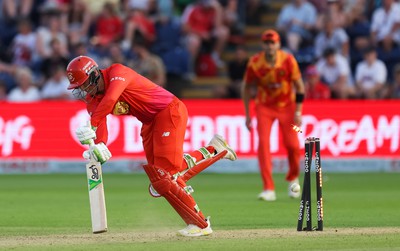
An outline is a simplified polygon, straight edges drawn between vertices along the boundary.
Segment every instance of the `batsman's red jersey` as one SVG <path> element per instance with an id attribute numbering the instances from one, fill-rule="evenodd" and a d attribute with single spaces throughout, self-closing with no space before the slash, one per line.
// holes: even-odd
<path id="1" fill-rule="evenodd" d="M 175 96 L 166 90 L 155 84 L 146 78 L 140 75 L 133 70 L 120 64 L 114 64 L 108 68 L 100 70 L 105 82 L 105 91 L 106 95 L 98 95 L 88 104 L 87 109 L 91 117 L 91 123 L 93 127 L 98 127 L 96 132 L 97 136 L 97 142 L 107 142 L 108 135 L 106 129 L 105 118 L 108 114 L 119 115 L 133 115 L 144 124 L 149 124 L 159 112 L 166 108 L 171 103 Z"/>

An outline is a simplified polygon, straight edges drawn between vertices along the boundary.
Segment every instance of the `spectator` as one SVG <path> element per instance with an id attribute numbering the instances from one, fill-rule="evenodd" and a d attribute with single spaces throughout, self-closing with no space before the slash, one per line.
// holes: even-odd
<path id="1" fill-rule="evenodd" d="M 67 35 L 70 46 L 77 44 L 79 42 L 88 42 L 89 30 L 92 20 L 92 16 L 86 4 L 83 0 L 71 0 L 68 6 L 67 12 L 63 14 L 61 18 L 62 26 L 64 31 Z"/>
<path id="2" fill-rule="evenodd" d="M 149 46 L 154 42 L 155 38 L 155 28 L 153 20 L 150 19 L 148 15 L 149 7 L 149 1 L 129 0 L 129 7 L 130 11 L 127 20 L 123 44 L 123 49 L 127 49 L 131 47 L 131 42 L 135 40 L 135 34 L 141 34 L 145 39 L 147 47 Z"/>
<path id="3" fill-rule="evenodd" d="M 68 53 L 68 41 L 66 35 L 63 33 L 61 25 L 60 12 L 58 11 L 54 12 L 50 11 L 52 12 L 44 13 L 43 16 L 42 24 L 37 30 L 37 48 L 40 58 L 43 59 L 50 57 L 52 53 L 52 49 L 51 44 L 53 39 L 57 39 L 60 43 L 60 49 L 64 55 Z"/>
<path id="4" fill-rule="evenodd" d="M 12 89 L 16 87 L 16 85 L 14 77 L 15 71 L 17 68 L 15 65 L 7 63 L 1 60 L 0 61 L 0 80 L 5 83 L 7 91 L 8 92 Z"/>
<path id="5" fill-rule="evenodd" d="M 100 61 L 102 60 L 96 53 L 96 51 L 91 44 L 86 44 L 82 42 L 80 42 L 77 44 L 72 46 L 71 51 L 72 52 L 68 55 L 68 59 L 70 59 L 83 55 L 88 56 L 98 62 L 102 63 L 104 63 Z M 106 67 L 105 65 L 101 65 L 102 67 Z"/>
<path id="6" fill-rule="evenodd" d="M 327 5 L 325 10 L 318 15 L 315 26 L 317 30 L 319 30 L 323 29 L 324 23 L 325 16 L 332 17 L 332 21 L 334 22 L 334 27 L 337 28 L 345 28 L 347 24 L 347 20 L 342 0 L 327 0 Z"/>
<path id="7" fill-rule="evenodd" d="M 165 68 L 163 63 L 160 57 L 156 55 L 151 53 L 146 46 L 146 42 L 144 38 L 139 35 L 135 35 L 135 40 L 132 47 L 133 51 L 137 56 L 129 65 L 130 67 L 143 76 L 149 79 L 156 84 L 164 87 L 166 83 L 166 77 Z"/>
<path id="8" fill-rule="evenodd" d="M 36 42 L 36 33 L 32 29 L 32 22 L 28 19 L 21 19 L 18 23 L 18 32 L 14 38 L 12 42 L 12 63 L 18 66 L 25 66 L 30 67 L 34 59 L 36 53 L 37 57 Z"/>
<path id="9" fill-rule="evenodd" d="M 305 98 L 309 100 L 317 100 L 330 99 L 331 94 L 328 86 L 322 82 L 321 83 L 320 77 L 318 71 L 315 66 L 316 65 L 310 65 L 306 68 L 305 73 Z"/>
<path id="10" fill-rule="evenodd" d="M 230 35 L 229 41 L 232 43 L 240 43 L 242 39 L 242 34 L 244 27 L 244 20 L 241 19 L 241 15 L 244 10 L 246 4 L 244 0 L 219 0 L 220 5 L 221 4 L 223 12 L 223 22 L 226 27 L 228 27 Z"/>
<path id="11" fill-rule="evenodd" d="M 31 102 L 40 100 L 40 94 L 39 90 L 33 83 L 33 77 L 32 73 L 30 69 L 25 67 L 21 67 L 23 68 L 18 68 L 16 71 L 15 77 L 17 85 L 18 86 L 13 89 L 12 89 L 8 96 L 8 101 L 13 102 Z"/>
<path id="12" fill-rule="evenodd" d="M 335 49 L 331 48 L 327 48 L 323 54 L 323 58 L 319 59 L 316 64 L 317 69 L 320 74 L 322 81 L 328 85 L 331 91 L 332 98 L 342 99 L 346 99 L 354 95 L 354 88 L 352 84 L 351 77 L 351 72 L 349 64 L 346 58 L 340 54 L 336 53 Z"/>
<path id="13" fill-rule="evenodd" d="M 241 46 L 237 46 L 234 59 L 229 62 L 228 64 L 228 68 L 229 84 L 226 89 L 225 92 L 225 98 L 240 98 L 241 96 L 241 85 L 248 61 L 248 55 L 246 50 L 245 47 Z"/>
<path id="14" fill-rule="evenodd" d="M 308 0 L 308 2 L 310 2 L 315 8 L 317 12 L 318 13 L 322 13 L 326 11 L 327 9 L 328 2 L 331 2 L 329 1 L 313 0 Z"/>
<path id="15" fill-rule="evenodd" d="M 115 6 L 116 6 L 121 3 L 129 1 L 130 0 L 82 0 L 87 7 L 90 15 L 93 17 L 97 16 L 101 13 L 103 9 L 105 4 L 108 3 L 112 4 Z"/>
<path id="16" fill-rule="evenodd" d="M 394 46 L 400 42 L 400 5 L 392 0 L 382 0 L 382 7 L 376 9 L 373 13 L 371 27 L 371 39 L 374 45 L 384 49 L 386 51 L 391 51 Z"/>
<path id="17" fill-rule="evenodd" d="M 46 81 L 41 91 L 41 95 L 42 99 L 49 100 L 66 100 L 73 99 L 73 95 L 72 94 L 67 88 L 69 84 L 69 81 L 65 73 L 65 69 L 66 67 L 59 65 L 55 67 L 51 74 L 50 78 Z"/>
<path id="18" fill-rule="evenodd" d="M 400 99 L 400 64 L 396 64 L 393 71 L 393 80 L 390 86 L 386 89 L 386 93 L 385 97 L 387 98 L 394 99 Z"/>
<path id="19" fill-rule="evenodd" d="M 7 86 L 5 82 L 1 80 L 0 81 L 0 101 L 6 101 L 7 99 Z"/>
<path id="20" fill-rule="evenodd" d="M 256 26 L 261 25 L 262 21 L 261 20 L 263 13 L 264 13 L 268 10 L 268 6 L 265 0 L 245 0 L 245 23 L 248 25 L 254 25 Z"/>
<path id="21" fill-rule="evenodd" d="M 192 4 L 196 1 L 198 0 L 174 0 L 175 4 L 178 15 L 182 15 L 183 12 L 184 14 L 185 9 L 191 4 Z"/>
<path id="22" fill-rule="evenodd" d="M 315 7 L 311 4 L 305 0 L 292 0 L 291 3 L 286 4 L 283 8 L 279 14 L 276 25 L 279 32 L 286 35 L 286 46 L 290 49 L 292 53 L 296 53 L 300 47 L 302 42 L 311 42 L 313 38 L 312 32 L 315 27 L 317 14 Z"/>
<path id="23" fill-rule="evenodd" d="M 364 60 L 357 65 L 355 75 L 357 94 L 358 98 L 369 99 L 377 99 L 382 97 L 383 91 L 387 78 L 387 69 L 385 65 L 382 61 L 377 58 L 377 53 L 375 48 L 371 47 L 364 51 Z"/>
<path id="24" fill-rule="evenodd" d="M 56 68 L 62 67 L 65 69 L 68 63 L 68 55 L 64 49 L 63 49 L 60 41 L 56 38 L 54 38 L 50 43 L 50 48 L 51 54 L 42 61 L 41 68 L 41 72 L 42 72 L 45 79 L 47 79 L 51 77 Z"/>
<path id="25" fill-rule="evenodd" d="M 32 11 L 33 4 L 34 0 L 22 0 L 18 1 L 12 0 L 2 0 L 1 2 L 3 13 L 0 13 L 5 16 L 3 18 L 8 19 L 6 20 L 14 21 L 20 18 L 28 18 Z"/>
<path id="26" fill-rule="evenodd" d="M 182 43 L 182 28 L 179 17 L 173 17 L 168 13 L 170 11 L 160 10 L 159 17 L 155 23 L 156 33 L 156 39 L 152 46 L 152 51 L 161 57 L 167 74 L 166 89 L 178 97 L 182 97 L 182 91 L 190 82 L 189 77 L 190 69 L 189 71 L 190 63 L 190 55 L 186 47 Z"/>
<path id="27" fill-rule="evenodd" d="M 119 43 L 113 43 L 109 45 L 108 51 L 108 55 L 99 61 L 101 61 L 100 63 L 106 67 L 108 67 L 115 63 L 126 64 L 126 58 L 122 49 Z"/>
<path id="28" fill-rule="evenodd" d="M 348 24 L 346 28 L 346 32 L 349 37 L 349 41 L 350 46 L 349 55 L 351 65 L 351 69 L 355 71 L 355 68 L 358 62 L 362 61 L 363 55 L 363 51 L 370 46 L 370 21 L 367 14 L 367 5 L 366 0 L 354 0 L 352 5 L 348 5 L 346 14 Z M 359 6 L 366 6 L 364 9 Z"/>
<path id="29" fill-rule="evenodd" d="M 343 8 L 346 18 L 346 20 L 347 26 L 352 23 L 356 20 L 360 18 L 362 15 L 363 19 L 369 20 L 368 19 L 368 2 L 371 2 L 367 0 L 348 0 L 343 2 Z"/>
<path id="30" fill-rule="evenodd" d="M 215 0 L 198 0 L 193 4 L 188 6 L 185 10 L 182 19 L 183 29 L 187 37 L 187 48 L 192 56 L 193 62 L 198 58 L 201 48 L 205 51 L 201 53 L 211 54 L 213 60 L 218 67 L 222 67 L 223 63 L 221 59 L 221 55 L 224 49 L 229 36 L 229 30 L 222 22 L 222 6 Z"/>
<path id="31" fill-rule="evenodd" d="M 324 18 L 324 24 L 322 30 L 318 34 L 315 39 L 314 48 L 315 46 L 315 56 L 319 59 L 322 55 L 324 50 L 329 47 L 334 48 L 336 51 L 341 53 L 345 57 L 349 56 L 349 40 L 347 35 L 344 29 L 340 27 L 335 27 L 333 19 L 336 17 L 326 16 Z"/>
<path id="32" fill-rule="evenodd" d="M 102 47 L 107 47 L 108 44 L 115 42 L 119 42 L 122 38 L 124 30 L 123 23 L 116 10 L 116 6 L 112 3 L 106 2 L 104 5 L 102 10 L 99 16 L 95 20 L 95 32 L 93 40 L 94 44 L 98 44 Z"/>

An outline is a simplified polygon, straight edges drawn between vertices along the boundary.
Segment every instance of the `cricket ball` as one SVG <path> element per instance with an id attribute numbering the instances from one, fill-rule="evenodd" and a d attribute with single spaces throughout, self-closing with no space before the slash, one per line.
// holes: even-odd
<path id="1" fill-rule="evenodd" d="M 300 192 L 300 185 L 296 183 L 295 183 L 291 185 L 290 190 L 295 193 Z"/>

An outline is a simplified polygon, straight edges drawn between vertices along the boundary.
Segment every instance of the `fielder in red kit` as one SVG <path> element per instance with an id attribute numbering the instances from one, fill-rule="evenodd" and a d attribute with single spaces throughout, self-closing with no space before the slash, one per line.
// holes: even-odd
<path id="1" fill-rule="evenodd" d="M 97 63 L 89 57 L 79 56 L 71 61 L 67 67 L 67 73 L 70 83 L 69 87 L 77 98 L 84 100 L 87 104 L 87 109 L 91 117 L 91 126 L 87 125 L 77 129 L 76 134 L 82 144 L 87 144 L 94 139 L 96 145 L 89 147 L 98 162 L 104 163 L 112 156 L 106 145 L 108 138 L 106 119 L 107 114 L 120 115 L 132 115 L 142 122 L 141 135 L 148 164 L 144 165 L 144 169 L 149 178 L 151 184 L 149 188 L 150 194 L 156 197 L 164 197 L 187 224 L 187 227 L 178 232 L 183 236 L 197 236 L 208 235 L 212 233 L 209 217 L 205 218 L 190 193 L 194 190 L 185 184 L 188 179 L 183 174 L 189 170 L 195 170 L 197 163 L 205 163 L 207 159 L 212 160 L 213 156 L 218 155 L 229 160 L 236 160 L 236 154 L 221 136 L 215 135 L 207 146 L 188 154 L 183 154 L 184 135 L 187 127 L 188 113 L 185 105 L 171 93 L 127 67 L 120 64 L 115 64 L 105 69 L 99 69 Z"/>
<path id="2" fill-rule="evenodd" d="M 300 148 L 297 134 L 292 128 L 292 124 L 299 126 L 301 125 L 302 104 L 304 97 L 304 86 L 298 65 L 293 55 L 280 49 L 280 38 L 278 33 L 273 30 L 267 30 L 262 34 L 263 50 L 250 58 L 245 74 L 242 89 L 242 97 L 244 104 L 246 116 L 246 125 L 249 130 L 251 129 L 251 121 L 249 107 L 252 86 L 256 88 L 255 109 L 257 120 L 257 129 L 259 137 L 258 156 L 260 171 L 263 183 L 263 191 L 258 195 L 261 200 L 272 201 L 276 200 L 275 188 L 272 173 L 272 158 L 270 148 L 270 135 L 273 122 L 277 119 L 283 138 L 283 142 L 288 154 L 289 169 L 286 178 L 289 183 L 289 187 L 294 183 L 299 183 L 298 177 L 300 170 Z M 300 192 L 292 192 L 289 188 L 289 196 L 295 198 L 299 197 Z"/>

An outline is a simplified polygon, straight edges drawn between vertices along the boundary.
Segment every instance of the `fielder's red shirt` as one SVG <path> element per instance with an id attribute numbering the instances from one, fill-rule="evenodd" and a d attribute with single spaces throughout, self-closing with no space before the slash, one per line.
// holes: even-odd
<path id="1" fill-rule="evenodd" d="M 87 105 L 87 109 L 91 117 L 91 125 L 97 127 L 96 134 L 97 136 L 96 143 L 102 142 L 107 143 L 108 135 L 106 120 L 107 114 L 120 115 L 131 115 L 135 117 L 144 124 L 150 123 L 157 114 L 164 109 L 171 103 L 175 96 L 166 90 L 137 73 L 132 69 L 120 64 L 114 64 L 108 68 L 100 70 L 105 82 L 105 93 L 102 95 L 97 95 L 92 100 L 89 96 L 86 100 L 90 101 Z"/>
<path id="2" fill-rule="evenodd" d="M 257 85 L 257 90 L 256 103 L 272 107 L 286 107 L 295 102 L 295 93 L 293 90 L 293 81 L 299 80 L 301 77 L 301 73 L 298 64 L 293 55 L 282 50 L 278 50 L 277 53 L 275 66 L 271 66 L 265 59 L 265 52 L 260 52 L 250 58 L 246 70 L 244 78 L 244 83 L 250 85 L 254 84 Z"/>

